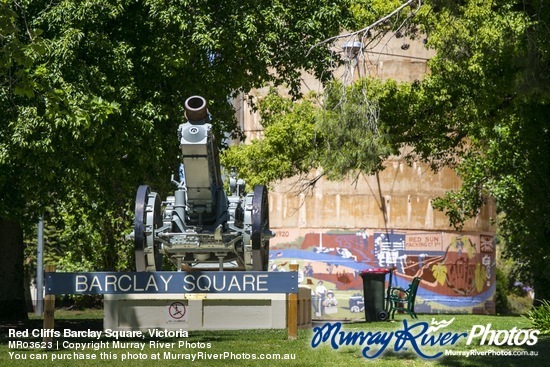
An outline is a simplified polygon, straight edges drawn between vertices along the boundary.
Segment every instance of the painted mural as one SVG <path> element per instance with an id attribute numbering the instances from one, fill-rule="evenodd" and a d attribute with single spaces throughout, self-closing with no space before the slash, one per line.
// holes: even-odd
<path id="1" fill-rule="evenodd" d="M 364 229 L 354 232 L 299 233 L 295 231 L 277 231 L 277 237 L 272 240 L 270 255 L 270 271 L 288 271 L 288 264 L 299 263 L 299 283 L 311 288 L 313 317 L 319 319 L 359 319 L 364 317 L 363 285 L 360 273 L 369 269 L 382 268 L 393 269 L 391 278 L 386 276 L 386 286 L 407 287 L 416 275 L 422 278 L 417 294 L 415 311 L 422 313 L 494 313 L 495 273 L 495 248 L 493 235 L 474 235 L 440 232 L 389 232 Z"/>

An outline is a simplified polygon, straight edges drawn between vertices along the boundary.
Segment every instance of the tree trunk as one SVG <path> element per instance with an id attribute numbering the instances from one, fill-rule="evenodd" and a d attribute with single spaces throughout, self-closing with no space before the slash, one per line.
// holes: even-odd
<path id="1" fill-rule="evenodd" d="M 533 277 L 534 281 L 533 287 L 534 291 L 534 298 L 533 306 L 540 306 L 543 300 L 550 301 L 550 265 L 542 264 L 541 268 L 533 272 L 534 273 Z"/>
<path id="2" fill-rule="evenodd" d="M 24 320 L 28 319 L 24 287 L 24 261 L 23 230 L 19 223 L 6 219 L 0 218 L 0 316 L 0 320 Z"/>

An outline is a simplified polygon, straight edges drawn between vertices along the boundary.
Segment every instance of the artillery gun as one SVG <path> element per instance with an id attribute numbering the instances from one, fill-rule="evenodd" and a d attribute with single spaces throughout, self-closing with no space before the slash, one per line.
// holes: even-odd
<path id="1" fill-rule="evenodd" d="M 131 235 L 134 239 L 136 271 L 157 271 L 162 269 L 163 255 L 176 265 L 178 270 L 185 268 L 230 270 L 243 270 L 266 271 L 268 267 L 269 255 L 269 240 L 273 235 L 269 228 L 268 192 L 264 185 L 255 186 L 252 193 L 244 194 L 244 181 L 236 179 L 235 173 L 230 176 L 229 197 L 224 190 L 219 159 L 219 153 L 212 130 L 211 118 L 205 98 L 199 96 L 192 96 L 185 101 L 185 112 L 186 122 L 179 126 L 178 133 L 182 158 L 179 182 L 172 177 L 172 181 L 176 186 L 175 193 L 164 201 L 146 185 L 139 186 L 136 195 L 134 229 Z"/>

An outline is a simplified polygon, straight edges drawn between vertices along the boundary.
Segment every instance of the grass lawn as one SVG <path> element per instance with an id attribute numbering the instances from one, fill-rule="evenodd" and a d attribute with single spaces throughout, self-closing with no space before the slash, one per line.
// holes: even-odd
<path id="1" fill-rule="evenodd" d="M 124 348 L 102 347 L 98 350 L 88 349 L 78 351 L 73 348 L 46 351 L 39 349 L 9 348 L 9 340 L 41 341 L 41 338 L 8 337 L 9 329 L 28 330 L 41 329 L 42 321 L 32 317 L 30 322 L 0 326 L 0 366 L 30 366 L 34 367 L 49 366 L 91 367 L 100 366 L 122 367 L 135 366 L 225 366 L 229 365 L 246 366 L 360 366 L 370 365 L 399 367 L 430 366 L 542 366 L 550 366 L 550 337 L 538 336 L 538 342 L 532 346 L 479 346 L 479 339 L 468 346 L 464 337 L 455 345 L 422 347 L 423 352 L 432 355 L 447 349 L 454 351 L 467 351 L 474 349 L 479 352 L 523 350 L 537 352 L 539 356 L 443 356 L 434 360 L 423 359 L 415 353 L 410 343 L 398 351 L 394 351 L 395 342 L 391 343 L 381 356 L 372 360 L 361 357 L 362 346 L 343 346 L 336 350 L 326 343 L 312 349 L 311 344 L 314 333 L 312 329 L 299 330 L 298 340 L 287 340 L 286 330 L 190 331 L 187 338 L 150 338 L 146 336 L 140 340 L 122 339 L 121 342 L 144 343 L 144 350 L 132 347 Z M 492 330 L 530 329 L 530 324 L 525 318 L 517 317 L 468 315 L 420 315 L 419 320 L 430 324 L 433 317 L 437 321 L 455 319 L 451 326 L 436 333 L 470 333 L 473 325 L 491 325 Z M 103 310 L 56 311 L 56 330 L 102 330 Z M 404 329 L 403 318 L 411 325 L 415 322 L 398 314 L 396 322 L 361 323 L 343 324 L 343 330 L 351 332 L 393 332 Z M 61 338 L 55 342 L 87 343 L 95 341 L 89 338 Z M 278 354 L 282 359 L 260 360 L 262 355 Z M 199 360 L 167 359 L 168 355 L 192 358 L 192 354 Z M 225 354 L 233 353 L 233 359 L 208 359 Z M 155 342 L 167 343 L 164 347 Z M 129 355 L 132 359 L 121 360 Z M 105 342 L 113 339 L 99 339 Z"/>

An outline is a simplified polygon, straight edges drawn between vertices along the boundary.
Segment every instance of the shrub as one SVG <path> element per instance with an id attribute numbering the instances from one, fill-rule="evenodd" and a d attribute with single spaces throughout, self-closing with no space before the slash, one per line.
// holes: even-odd
<path id="1" fill-rule="evenodd" d="M 496 273 L 496 287 L 495 302 L 496 310 L 497 314 L 503 315 L 507 315 L 512 313 L 511 305 L 508 299 L 508 280 L 506 274 L 499 268 L 497 268 Z"/>
<path id="2" fill-rule="evenodd" d="M 531 322 L 534 328 L 538 330 L 543 334 L 550 334 L 550 303 L 546 300 L 542 300 L 540 306 L 534 307 L 528 312 L 526 316 Z"/>
<path id="3" fill-rule="evenodd" d="M 512 293 L 508 297 L 510 304 L 511 310 L 511 314 L 516 315 L 524 315 L 529 312 L 533 305 L 533 300 L 529 297 L 523 297 Z"/>

